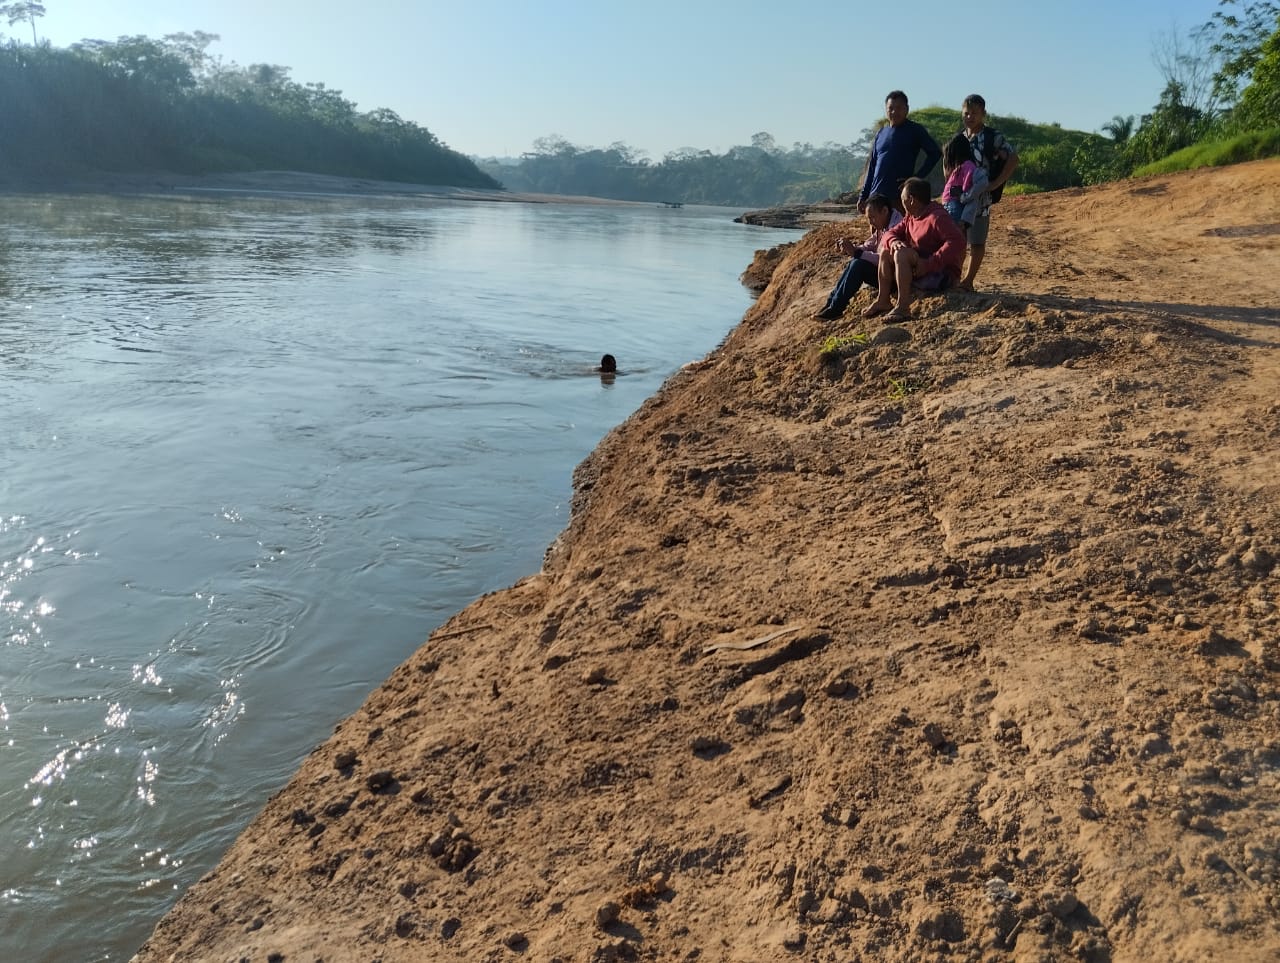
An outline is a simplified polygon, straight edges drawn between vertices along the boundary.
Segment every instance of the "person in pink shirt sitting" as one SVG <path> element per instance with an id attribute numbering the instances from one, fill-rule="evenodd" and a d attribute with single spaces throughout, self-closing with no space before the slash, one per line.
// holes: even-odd
<path id="1" fill-rule="evenodd" d="M 874 285 L 877 281 L 880 244 L 887 229 L 901 222 L 901 216 L 886 196 L 875 194 L 868 199 L 865 214 L 872 233 L 860 244 L 855 244 L 843 237 L 839 238 L 836 245 L 837 251 L 851 258 L 822 310 L 814 317 L 826 321 L 833 321 L 841 318 L 847 306 L 863 285 Z"/>
<path id="2" fill-rule="evenodd" d="M 903 184 L 901 196 L 906 216 L 900 223 L 886 232 L 882 242 L 878 270 L 878 298 L 864 312 L 864 317 L 871 318 L 886 315 L 889 322 L 905 322 L 911 319 L 910 309 L 916 287 L 923 291 L 940 291 L 959 281 L 966 251 L 966 236 L 943 206 L 932 200 L 929 181 L 920 178 L 910 178 Z M 891 298 L 895 283 L 898 297 L 896 308 Z"/>

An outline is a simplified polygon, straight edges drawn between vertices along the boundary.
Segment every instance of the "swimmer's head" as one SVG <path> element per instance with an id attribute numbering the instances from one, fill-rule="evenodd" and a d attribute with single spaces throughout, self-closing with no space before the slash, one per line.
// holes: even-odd
<path id="1" fill-rule="evenodd" d="M 606 353 L 602 356 L 598 370 L 602 373 L 616 373 L 617 369 L 617 363 L 614 356 Z"/>

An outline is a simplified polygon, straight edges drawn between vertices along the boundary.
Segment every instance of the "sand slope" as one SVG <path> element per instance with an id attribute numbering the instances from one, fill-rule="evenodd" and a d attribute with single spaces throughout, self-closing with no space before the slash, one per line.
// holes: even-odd
<path id="1" fill-rule="evenodd" d="M 458 613 L 321 745 L 211 872 L 160 923 L 138 960 L 1074 960 L 1255 961 L 1280 959 L 1280 438 L 1280 161 L 1006 201 L 998 207 L 980 292 L 923 299 L 906 331 L 832 361 L 817 351 L 827 334 L 877 333 L 877 323 L 811 321 L 842 264 L 829 250 L 842 225 L 819 228 L 786 252 L 768 288 L 720 350 L 672 380 L 577 470 L 574 518 L 537 574 Z"/>

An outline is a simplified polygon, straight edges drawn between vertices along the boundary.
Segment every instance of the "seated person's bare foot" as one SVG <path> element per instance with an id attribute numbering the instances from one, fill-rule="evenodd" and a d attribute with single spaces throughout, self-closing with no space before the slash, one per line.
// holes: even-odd
<path id="1" fill-rule="evenodd" d="M 969 280 L 958 282 L 957 289 L 969 292 L 974 292 L 973 282 Z"/>
<path id="2" fill-rule="evenodd" d="M 863 317 L 869 319 L 878 317 L 887 313 L 893 308 L 893 305 L 888 303 L 883 304 L 877 301 L 873 303 L 863 311 Z"/>

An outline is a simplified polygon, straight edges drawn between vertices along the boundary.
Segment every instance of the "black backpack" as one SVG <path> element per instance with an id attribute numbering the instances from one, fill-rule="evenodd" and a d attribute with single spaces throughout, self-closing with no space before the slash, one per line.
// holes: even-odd
<path id="1" fill-rule="evenodd" d="M 985 125 L 978 141 L 978 149 L 984 161 L 989 180 L 994 180 L 1002 173 L 1007 159 L 999 158 L 996 147 L 996 137 L 998 132 Z M 1005 184 L 990 192 L 990 200 L 992 204 L 1000 201 Z"/>

